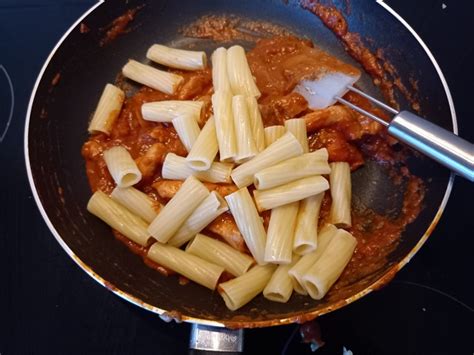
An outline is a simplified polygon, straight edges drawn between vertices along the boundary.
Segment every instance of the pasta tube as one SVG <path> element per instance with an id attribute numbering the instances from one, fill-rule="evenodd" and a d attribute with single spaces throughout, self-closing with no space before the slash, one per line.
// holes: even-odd
<path id="1" fill-rule="evenodd" d="M 181 226 L 176 233 L 168 242 L 169 245 L 179 247 L 191 240 L 194 236 L 205 228 L 209 224 L 220 215 L 228 210 L 228 207 L 224 199 L 217 193 L 213 191 L 201 203 Z"/>
<path id="2" fill-rule="evenodd" d="M 210 262 L 214 263 L 221 266 L 230 273 L 235 276 L 240 276 L 247 272 L 255 262 L 249 255 L 239 252 L 227 244 L 217 240 L 201 234 L 197 234 L 193 240 L 187 245 L 186 252 L 190 253 Z"/>
<path id="3" fill-rule="evenodd" d="M 265 143 L 265 138 L 263 121 L 261 115 L 257 100 L 256 98 L 251 96 L 247 96 L 246 99 L 248 112 L 252 128 L 252 133 L 258 153 L 264 150 L 266 146 Z"/>
<path id="4" fill-rule="evenodd" d="M 306 122 L 304 118 L 296 118 L 294 119 L 290 119 L 285 121 L 285 126 L 288 132 L 290 132 L 295 136 L 302 146 L 303 150 L 303 153 L 308 153 L 309 151 L 309 147 L 308 143 L 306 126 Z"/>
<path id="5" fill-rule="evenodd" d="M 87 210 L 96 216 L 129 239 L 138 244 L 146 247 L 151 237 L 147 230 L 147 223 L 132 213 L 123 206 L 113 200 L 100 190 L 97 190 L 88 201 Z"/>
<path id="6" fill-rule="evenodd" d="M 337 226 L 346 228 L 352 226 L 351 219 L 351 182 L 350 167 L 348 163 L 344 162 L 330 163 L 331 169 L 330 178 L 331 194 L 332 200 L 329 221 Z"/>
<path id="7" fill-rule="evenodd" d="M 172 123 L 181 141 L 185 147 L 188 152 L 191 150 L 200 133 L 200 129 L 196 120 L 191 116 L 187 115 L 183 115 L 177 117 L 172 120 Z"/>
<path id="8" fill-rule="evenodd" d="M 212 65 L 212 76 L 214 91 L 216 92 L 218 91 L 231 92 L 231 89 L 228 77 L 227 70 L 227 49 L 222 47 L 218 47 L 213 53 L 211 57 Z"/>
<path id="9" fill-rule="evenodd" d="M 264 260 L 269 263 L 286 264 L 291 263 L 292 259 L 293 240 L 294 236 L 295 226 L 299 203 L 295 202 L 272 209 L 267 235 Z"/>
<path id="10" fill-rule="evenodd" d="M 225 197 L 230 210 L 245 241 L 248 248 L 258 264 L 265 264 L 264 257 L 265 251 L 266 235 L 262 220 L 258 214 L 253 201 L 246 187 L 239 190 Z"/>
<path id="11" fill-rule="evenodd" d="M 123 91 L 117 87 L 111 84 L 107 84 L 104 89 L 98 104 L 88 128 L 89 133 L 93 134 L 95 133 L 102 132 L 109 135 L 112 128 L 121 111 L 122 106 L 125 98 L 125 95 Z"/>
<path id="12" fill-rule="evenodd" d="M 304 255 L 316 250 L 317 246 L 318 222 L 321 204 L 325 193 L 321 193 L 316 195 L 308 197 L 300 202 L 298 214 L 297 216 L 295 230 L 293 246 L 293 251 L 295 254 Z"/>
<path id="13" fill-rule="evenodd" d="M 142 177 L 142 175 L 135 162 L 128 151 L 128 150 L 121 146 L 116 146 L 104 151 L 103 156 L 110 174 L 118 186 L 122 188 L 128 187 L 134 185 L 140 181 Z"/>
<path id="14" fill-rule="evenodd" d="M 212 96 L 212 103 L 215 120 L 216 133 L 219 149 L 220 157 L 220 161 L 226 162 L 231 161 L 237 156 L 237 146 L 234 125 L 234 121 L 232 113 L 232 96 L 230 92 L 224 91 L 216 91 Z"/>
<path id="15" fill-rule="evenodd" d="M 148 228 L 148 232 L 158 241 L 165 244 L 178 230 L 185 221 L 209 194 L 208 189 L 194 177 L 190 176 L 186 180 L 174 197 L 165 205 L 161 211 L 153 221 Z"/>
<path id="16" fill-rule="evenodd" d="M 290 182 L 290 183 L 266 190 L 254 190 L 254 197 L 259 212 L 271 209 L 290 203 L 302 200 L 306 198 L 320 193 L 330 188 L 326 179 L 321 176 L 313 176 Z"/>
<path id="17" fill-rule="evenodd" d="M 218 145 L 215 126 L 215 121 L 212 115 L 205 124 L 198 137 L 186 158 L 187 165 L 193 170 L 198 171 L 202 171 L 209 170 L 218 152 Z"/>
<path id="18" fill-rule="evenodd" d="M 204 69 L 207 64 L 207 57 L 205 51 L 194 51 L 172 48 L 159 44 L 155 44 L 148 49 L 146 56 L 149 59 L 157 63 L 173 68 L 188 70 L 195 70 Z"/>
<path id="19" fill-rule="evenodd" d="M 159 91 L 169 94 L 173 94 L 177 88 L 184 80 L 182 76 L 168 72 L 156 69 L 150 66 L 138 62 L 134 60 L 130 60 L 122 69 L 122 73 L 125 77 Z"/>
<path id="20" fill-rule="evenodd" d="M 293 255 L 293 259 L 291 263 L 286 265 L 279 265 L 266 286 L 263 291 L 264 297 L 270 300 L 275 302 L 286 303 L 292 295 L 293 291 L 293 284 L 291 278 L 288 273 L 289 271 L 296 263 L 300 259 L 300 255 Z"/>
<path id="21" fill-rule="evenodd" d="M 274 143 L 275 141 L 284 135 L 287 131 L 285 127 L 280 125 L 276 125 L 272 126 L 266 127 L 264 129 L 265 143 L 265 147 L 267 147 Z"/>
<path id="22" fill-rule="evenodd" d="M 240 163 L 248 160 L 254 157 L 258 153 L 253 136 L 252 127 L 247 107 L 246 97 L 242 95 L 237 95 L 232 98 L 232 109 L 234 121 L 234 125 L 237 147 L 237 151 L 236 162 Z"/>
<path id="23" fill-rule="evenodd" d="M 237 310 L 249 302 L 260 293 L 262 292 L 276 268 L 276 265 L 271 264 L 255 266 L 243 275 L 229 281 L 219 284 L 218 290 L 228 308 L 233 311 Z"/>
<path id="24" fill-rule="evenodd" d="M 261 170 L 262 170 L 278 163 L 302 154 L 302 150 L 301 146 L 294 136 L 290 133 L 287 133 L 280 138 L 264 150 L 258 154 L 251 160 L 234 169 L 231 174 L 232 179 L 239 188 L 248 186 L 253 183 L 254 174 Z"/>
<path id="25" fill-rule="evenodd" d="M 320 158 L 320 154 L 317 151 L 312 153 L 307 153 L 284 161 L 272 166 L 259 171 L 254 176 L 254 184 L 257 189 L 267 189 L 282 185 L 296 180 L 316 175 L 326 174 L 330 174 L 330 167 L 327 161 Z"/>
<path id="26" fill-rule="evenodd" d="M 174 271 L 199 284 L 212 290 L 216 288 L 219 279 L 224 270 L 223 267 L 202 259 L 194 255 L 185 252 L 175 247 L 158 243 L 154 243 L 150 248 L 147 255 L 148 258 L 157 263 Z"/>
<path id="27" fill-rule="evenodd" d="M 162 172 L 162 177 L 166 179 L 175 180 L 184 180 L 193 174 L 198 180 L 216 183 L 227 183 L 231 182 L 230 176 L 233 166 L 233 164 L 216 162 L 212 163 L 210 169 L 205 171 L 196 171 L 190 168 L 185 158 L 172 153 L 168 153 L 163 163 Z"/>
<path id="28" fill-rule="evenodd" d="M 305 273 L 303 277 L 304 287 L 312 298 L 318 300 L 322 299 L 326 294 L 330 288 L 337 280 L 350 260 L 355 249 L 357 242 L 355 238 L 349 233 L 343 229 L 339 229 L 333 236 L 329 244 L 318 259 Z"/>
<path id="29" fill-rule="evenodd" d="M 171 199 L 177 192 L 181 187 L 184 181 L 176 180 L 159 180 L 151 185 L 156 189 L 156 190 L 161 198 L 166 199 Z M 210 183 L 204 182 L 204 184 L 209 191 L 215 191 L 219 193 L 219 195 L 224 196 L 224 197 L 238 190 L 237 186 L 230 184 L 220 184 Z"/>
<path id="30" fill-rule="evenodd" d="M 292 281 L 293 286 L 295 291 L 300 294 L 304 295 L 308 294 L 303 281 L 303 277 L 307 271 L 321 256 L 333 237 L 337 231 L 337 228 L 333 225 L 330 224 L 323 227 L 320 232 L 318 236 L 318 245 L 315 251 L 305 255 L 301 257 L 297 263 L 291 268 L 288 273 Z"/>
<path id="31" fill-rule="evenodd" d="M 201 113 L 204 103 L 203 101 L 181 100 L 169 100 L 167 101 L 161 101 L 144 103 L 141 107 L 141 112 L 144 120 L 158 122 L 172 122 L 173 119 L 179 116 L 191 116 L 195 118 L 198 123 L 200 120 Z"/>
<path id="32" fill-rule="evenodd" d="M 230 85 L 234 95 L 241 95 L 252 96 L 257 98 L 261 95 L 253 77 L 247 60 L 244 48 L 238 45 L 230 47 L 227 51 L 227 71 Z"/>
<path id="33" fill-rule="evenodd" d="M 124 188 L 116 187 L 112 192 L 110 197 L 115 201 L 119 203 L 125 207 L 130 211 L 144 220 L 149 223 L 153 221 L 159 211 L 163 206 L 158 202 L 149 197 L 148 195 L 139 190 L 132 187 Z"/>

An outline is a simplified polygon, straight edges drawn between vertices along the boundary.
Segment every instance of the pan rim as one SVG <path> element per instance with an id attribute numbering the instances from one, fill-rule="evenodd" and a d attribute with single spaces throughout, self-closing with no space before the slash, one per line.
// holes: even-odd
<path id="1" fill-rule="evenodd" d="M 385 271 L 381 277 L 363 290 L 333 305 L 329 305 L 319 310 L 308 312 L 300 312 L 286 318 L 250 321 L 217 321 L 185 315 L 176 316 L 173 311 L 168 311 L 145 302 L 133 295 L 119 289 L 97 274 L 74 253 L 62 238 L 49 218 L 38 194 L 32 172 L 28 145 L 30 120 L 33 106 L 39 85 L 50 62 L 59 48 L 71 33 L 84 19 L 105 2 L 105 0 L 99 0 L 74 22 L 58 41 L 48 56 L 39 73 L 34 85 L 27 108 L 24 132 L 24 150 L 26 169 L 29 183 L 36 204 L 48 228 L 62 248 L 77 265 L 98 283 L 123 299 L 142 308 L 157 314 L 164 319 L 169 320 L 170 318 L 174 320 L 219 327 L 240 328 L 254 328 L 281 325 L 310 320 L 340 308 L 355 301 L 386 284 L 397 272 L 405 266 L 424 244 L 435 228 L 443 213 L 451 193 L 455 177 L 455 174 L 451 172 L 444 196 L 432 221 L 418 242 L 402 260 Z M 443 86 L 451 113 L 451 117 L 454 134 L 458 133 L 457 117 L 452 96 L 446 79 L 439 65 L 428 47 L 416 32 L 398 13 L 382 0 L 375 1 L 397 19 L 414 37 L 421 46 L 429 58 L 435 69 Z"/>

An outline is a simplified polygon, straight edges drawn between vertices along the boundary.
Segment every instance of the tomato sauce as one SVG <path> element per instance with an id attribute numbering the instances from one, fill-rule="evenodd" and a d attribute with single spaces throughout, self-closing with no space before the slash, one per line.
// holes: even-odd
<path id="1" fill-rule="evenodd" d="M 347 161 L 353 170 L 360 168 L 368 158 L 393 169 L 392 178 L 400 183 L 400 175 L 408 182 L 402 210 L 397 218 L 393 219 L 368 209 L 363 212 L 353 212 L 351 232 L 358 242 L 353 258 L 331 292 L 378 270 L 387 263 L 387 255 L 394 250 L 406 225 L 414 220 L 420 212 L 425 189 L 421 180 L 411 175 L 404 163 L 407 151 L 399 149 L 396 141 L 387 136 L 385 128 L 350 110 L 337 105 L 320 112 L 310 112 L 304 98 L 292 91 L 298 80 L 313 70 L 318 70 L 318 59 L 324 58 L 324 67 L 347 71 L 353 70 L 336 59 L 332 61 L 309 41 L 288 36 L 260 40 L 247 55 L 249 63 L 262 95 L 259 102 L 265 126 L 284 123 L 286 119 L 304 116 L 308 124 L 310 150 L 326 147 L 329 152 L 329 161 Z M 126 98 L 122 111 L 114 126 L 110 138 L 104 134 L 93 135 L 83 146 L 82 154 L 86 162 L 86 169 L 92 191 L 101 190 L 109 194 L 115 186 L 103 159 L 103 151 L 115 145 L 123 145 L 129 150 L 143 174 L 143 180 L 136 186 L 156 200 L 160 200 L 152 185 L 160 180 L 161 165 L 167 153 L 172 152 L 183 157 L 187 153 L 171 124 L 144 121 L 141 114 L 142 103 L 172 99 L 203 100 L 206 107 L 201 118 L 201 126 L 211 114 L 212 77 L 209 69 L 194 72 L 174 71 L 184 77 L 184 82 L 174 95 L 169 95 L 144 87 L 134 94 Z M 344 98 L 382 117 L 387 117 L 362 97 L 350 92 Z M 123 242 L 134 252 L 144 257 L 147 250 L 116 233 L 116 237 Z M 320 222 L 327 220 L 331 202 L 330 194 L 326 192 L 321 209 Z M 146 264 L 165 274 L 170 274 L 169 270 L 147 260 Z M 395 166 L 403 166 L 402 170 L 396 170 Z"/>

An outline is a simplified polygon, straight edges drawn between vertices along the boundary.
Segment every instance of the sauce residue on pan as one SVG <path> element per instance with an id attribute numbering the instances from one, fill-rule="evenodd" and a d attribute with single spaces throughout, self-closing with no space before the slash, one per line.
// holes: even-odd
<path id="1" fill-rule="evenodd" d="M 105 27 L 106 32 L 102 39 L 101 39 L 99 43 L 101 47 L 105 46 L 114 40 L 119 36 L 130 31 L 128 27 L 130 23 L 134 20 L 137 13 L 143 6 L 140 6 L 135 8 L 127 10 L 124 14 L 118 17 L 112 21 L 109 25 Z M 87 33 L 82 31 L 82 23 L 81 25 L 81 33 Z"/>
<path id="2" fill-rule="evenodd" d="M 343 42 L 348 53 L 363 66 L 363 67 L 372 77 L 375 85 L 379 86 L 385 98 L 389 104 L 398 109 L 399 105 L 395 97 L 394 87 L 398 88 L 399 90 L 407 100 L 415 111 L 419 112 L 420 108 L 416 94 L 416 87 L 412 86 L 412 90 L 408 90 L 402 81 L 394 66 L 384 57 L 383 50 L 379 49 L 374 53 L 366 46 L 359 33 L 350 32 L 348 26 L 347 22 L 341 11 L 333 6 L 323 5 L 319 1 L 311 0 L 303 0 L 300 5 L 319 17 L 324 24 Z"/>
<path id="3" fill-rule="evenodd" d="M 84 23 L 82 22 L 81 21 L 79 30 L 81 34 L 85 34 L 90 32 L 90 28 Z"/>
<path id="4" fill-rule="evenodd" d="M 235 16 L 225 15 L 208 15 L 200 18 L 196 21 L 182 28 L 181 31 L 186 37 L 203 38 L 210 39 L 221 42 L 226 42 L 238 40 L 244 40 L 253 42 L 260 38 L 275 36 L 286 36 L 291 34 L 288 30 L 280 26 L 264 21 L 253 21 Z"/>
<path id="5" fill-rule="evenodd" d="M 325 146 L 329 152 L 329 161 L 347 161 L 354 171 L 368 159 L 391 168 L 403 167 L 392 174 L 395 179 L 407 181 L 403 207 L 396 219 L 381 215 L 367 208 L 363 213 L 353 210 L 353 226 L 350 230 L 358 241 L 354 257 L 328 296 L 334 295 L 338 288 L 344 287 L 382 268 L 387 263 L 387 256 L 396 248 L 403 230 L 419 214 L 424 194 L 424 188 L 421 180 L 411 175 L 404 163 L 405 155 L 394 149 L 395 142 L 388 137 L 385 128 L 340 105 L 335 105 L 327 109 L 311 112 L 307 107 L 306 101 L 299 95 L 291 92 L 297 78 L 305 74 L 307 62 L 305 55 L 315 53 L 311 42 L 293 37 L 288 36 L 260 40 L 247 55 L 249 63 L 262 95 L 259 102 L 265 127 L 282 122 L 289 118 L 304 116 L 307 121 L 311 151 Z M 141 105 L 146 102 L 174 99 L 203 100 L 207 108 L 201 118 L 202 125 L 210 115 L 210 99 L 212 92 L 211 70 L 207 69 L 194 72 L 175 71 L 184 77 L 184 82 L 174 95 L 169 95 L 144 87 L 131 97 L 126 98 L 122 111 L 109 137 L 103 134 L 92 135 L 83 147 L 82 153 L 86 161 L 87 174 L 93 191 L 99 189 L 109 194 L 115 186 L 102 156 L 103 151 L 115 145 L 122 145 L 128 148 L 143 174 L 143 179 L 136 187 L 145 192 L 155 199 L 159 199 L 152 185 L 161 179 L 161 165 L 166 154 L 170 152 L 183 156 L 187 154 L 172 125 L 142 120 Z M 383 117 L 383 113 L 373 106 L 364 98 L 351 92 L 345 98 Z M 139 246 L 115 232 L 115 236 L 141 257 L 145 257 L 147 249 Z M 326 192 L 321 211 L 321 224 L 326 220 L 330 206 L 330 194 Z M 147 264 L 166 275 L 170 271 L 147 260 Z M 269 59 L 274 60 L 274 66 L 266 65 Z M 332 65 L 339 65 L 336 60 Z"/>

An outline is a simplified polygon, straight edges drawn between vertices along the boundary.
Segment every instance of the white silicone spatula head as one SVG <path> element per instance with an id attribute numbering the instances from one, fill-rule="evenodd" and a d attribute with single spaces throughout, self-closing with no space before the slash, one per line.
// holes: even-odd
<path id="1" fill-rule="evenodd" d="M 360 77 L 360 75 L 354 76 L 339 72 L 328 72 L 330 73 L 320 75 L 318 79 L 304 79 L 299 82 L 293 91 L 303 96 L 307 101 L 310 109 L 322 109 L 334 104 L 336 102 L 335 97 L 341 97 L 348 91 L 348 87 L 354 84 Z"/>

